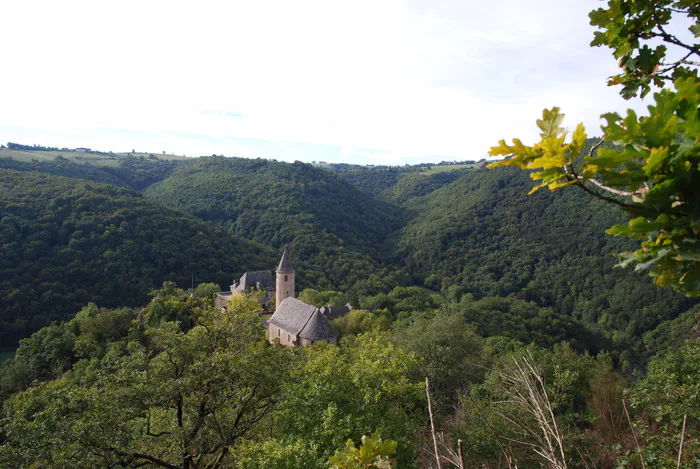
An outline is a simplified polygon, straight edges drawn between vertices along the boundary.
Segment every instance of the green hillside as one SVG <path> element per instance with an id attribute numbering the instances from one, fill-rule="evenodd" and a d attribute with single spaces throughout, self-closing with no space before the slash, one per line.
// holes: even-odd
<path id="1" fill-rule="evenodd" d="M 383 199 L 401 205 L 405 205 L 408 201 L 417 197 L 424 196 L 456 180 L 463 175 L 466 171 L 458 171 L 450 171 L 430 173 L 405 173 L 392 185 L 388 185 L 377 195 Z"/>
<path id="2" fill-rule="evenodd" d="M 424 378 L 429 377 L 434 412 L 474 455 L 473 460 L 495 460 L 489 430 L 516 437 L 500 409 L 513 386 L 500 380 L 527 356 L 549 384 L 569 439 L 596 452 L 607 440 L 598 423 L 608 414 L 623 422 L 619 405 L 624 395 L 643 403 L 649 386 L 634 372 L 644 370 L 675 396 L 693 396 L 697 373 L 697 346 L 684 339 L 697 336 L 698 304 L 652 285 L 647 275 L 613 269 L 613 253 L 630 247 L 628 241 L 604 235 L 604 229 L 625 218 L 619 211 L 573 190 L 527 196 L 531 183 L 524 171 L 469 168 L 440 172 L 403 171 L 391 183 L 392 173 L 363 174 L 364 190 L 328 171 L 303 164 L 201 157 L 173 170 L 141 194 L 121 187 L 27 171 L 0 170 L 0 296 L 0 346 L 13 345 L 18 337 L 45 326 L 22 341 L 14 357 L 0 368 L 0 398 L 3 402 L 0 459 L 20 468 L 40 459 L 48 468 L 122 463 L 122 454 L 140 455 L 144 443 L 159 459 L 176 461 L 172 448 L 185 455 L 180 436 L 203 423 L 202 461 L 211 456 L 209 444 L 223 426 L 235 432 L 242 412 L 260 412 L 248 426 L 262 442 L 240 441 L 230 467 L 270 467 L 300 456 L 293 467 L 327 467 L 328 458 L 350 438 L 358 441 L 367 428 L 378 428 L 402 447 L 399 467 L 412 467 L 427 433 Z M 290 245 L 299 277 L 298 288 L 336 289 L 340 292 L 306 291 L 301 297 L 334 298 L 361 306 L 335 322 L 342 334 L 339 348 L 320 344 L 293 350 L 268 346 L 255 301 L 243 298 L 225 313 L 214 307 L 208 290 L 191 296 L 169 284 L 154 294 L 147 306 L 148 292 L 167 279 L 188 287 L 192 272 L 198 282 L 229 283 L 233 272 L 274 266 L 281 245 Z M 690 364 L 677 385 L 657 370 L 676 369 L 680 363 Z M 641 409 L 630 407 L 631 418 L 639 423 L 655 400 Z M 231 232 L 268 245 L 238 240 Z M 270 448 L 284 449 L 271 461 Z M 70 321 L 44 326 L 49 322 L 74 316 Z M 615 403 L 615 410 L 597 405 L 601 402 Z"/>
<path id="3" fill-rule="evenodd" d="M 5 148 L 0 150 L 0 168 L 11 169 L 19 171 L 36 171 L 54 175 L 88 180 L 141 190 L 163 179 L 176 168 L 189 162 L 189 159 L 180 158 L 167 158 L 168 155 L 121 154 L 33 151 L 10 150 Z"/>
<path id="4" fill-rule="evenodd" d="M 407 174 L 404 169 L 398 167 L 380 166 L 370 166 L 343 164 L 327 164 L 323 165 L 319 165 L 320 168 L 332 172 L 342 179 L 346 181 L 366 193 L 373 196 L 377 196 L 389 187 L 393 186 L 403 176 Z"/>
<path id="5" fill-rule="evenodd" d="M 632 247 L 632 242 L 604 234 L 604 229 L 624 220 L 624 214 L 615 208 L 577 191 L 540 192 L 527 196 L 532 185 L 527 173 L 515 170 L 473 170 L 462 174 L 458 179 L 424 195 L 407 199 L 405 206 L 414 216 L 406 226 L 395 235 L 394 258 L 405 262 L 406 269 L 429 286 L 458 295 L 468 292 L 478 298 L 486 296 L 511 296 L 551 307 L 557 312 L 570 315 L 592 325 L 597 324 L 607 330 L 634 335 L 649 330 L 662 321 L 676 316 L 692 303 L 668 289 L 656 288 L 645 274 L 613 268 L 617 260 L 612 254 Z M 416 180 L 417 185 L 426 180 Z"/>
<path id="6" fill-rule="evenodd" d="M 139 306 L 146 302 L 148 293 L 166 280 L 176 281 L 182 286 L 189 286 L 193 274 L 197 282 L 213 282 L 228 286 L 233 274 L 255 268 L 270 268 L 278 255 L 257 244 L 239 239 L 193 217 L 165 207 L 136 193 L 112 186 L 36 173 L 0 169 L 0 296 L 2 300 L 0 311 L 0 347 L 13 344 L 18 339 L 54 320 L 66 319 L 91 300 L 105 306 Z"/>
<path id="7" fill-rule="evenodd" d="M 321 168 L 306 164 L 207 156 L 182 162 L 152 158 L 123 157 L 115 167 L 86 164 L 62 158 L 28 163 L 0 158 L 0 167 L 16 168 L 22 172 L 4 170 L 10 190 L 2 197 L 34 208 L 30 216 L 23 216 L 31 225 L 53 214 L 49 201 L 65 196 L 72 211 L 76 202 L 97 188 L 109 195 L 89 204 L 90 223 L 99 233 L 84 236 L 105 241 L 106 222 L 99 218 L 113 214 L 112 204 L 125 203 L 132 210 L 144 210 L 167 226 L 183 215 L 163 208 L 163 203 L 221 227 L 218 243 L 232 242 L 231 235 L 265 245 L 274 253 L 284 246 L 291 247 L 300 290 L 307 287 L 346 292 L 350 298 L 387 293 L 397 285 L 419 284 L 444 293 L 449 302 L 468 294 L 476 298 L 513 296 L 617 335 L 618 344 L 639 343 L 640 335 L 675 317 L 693 304 L 688 300 L 653 286 L 645 274 L 614 268 L 614 253 L 633 247 L 631 242 L 603 234 L 605 229 L 625 219 L 623 212 L 575 191 L 543 192 L 527 196 L 531 183 L 526 173 L 510 170 L 489 171 L 480 167 L 458 167 L 448 171 L 423 171 L 425 165 L 400 168 L 329 164 Z M 80 266 L 81 270 L 70 278 L 71 285 L 96 271 L 96 278 L 106 278 L 105 268 L 91 253 L 92 243 L 76 244 L 72 239 L 85 233 L 69 223 L 56 241 L 58 227 L 48 229 L 49 248 L 38 245 L 43 260 L 34 257 L 34 238 L 25 237 L 16 257 L 34 268 L 8 271 L 5 282 L 18 311 L 4 319 L 6 328 L 31 330 L 107 291 L 107 298 L 126 297 L 126 304 L 139 304 L 147 291 L 167 277 L 184 281 L 190 273 L 169 271 L 164 266 L 176 251 L 180 264 L 193 263 L 218 283 L 227 285 L 233 272 L 243 271 L 251 262 L 221 254 L 216 247 L 210 252 L 191 250 L 187 235 L 169 239 L 157 253 L 146 246 L 159 240 L 145 238 L 140 224 L 127 234 L 139 238 L 145 254 L 133 255 L 120 251 L 124 258 L 115 262 L 130 272 L 146 269 L 147 275 L 136 274 L 125 285 L 136 283 L 141 286 L 113 292 L 110 288 L 52 286 L 51 269 L 39 264 Z M 37 175 L 35 170 L 143 190 L 147 198 L 113 187 Z M 110 247 L 101 245 L 98 260 L 111 265 Z M 209 237 L 217 229 L 187 216 L 187 222 L 206 228 Z M 117 299 L 99 302 L 109 307 L 123 304 Z M 3 240 L 6 256 L 15 248 Z M 273 255 L 260 267 L 274 267 Z M 29 279 L 17 292 L 19 278 Z M 19 318 L 29 319 L 30 324 L 12 322 Z M 52 301 L 52 293 L 60 294 L 61 301 Z M 6 226 L 3 222 L 4 236 L 12 239 Z M 57 304 L 46 311 L 45 301 Z M 225 267 L 207 270 L 204 265 Z M 84 216 L 70 212 L 69 218 Z"/>
<path id="8" fill-rule="evenodd" d="M 419 190 L 411 187 L 415 185 L 421 186 L 439 184 L 454 180 L 466 169 L 478 168 L 483 164 L 470 162 L 461 164 L 421 164 L 409 166 L 379 166 L 357 165 L 343 163 L 339 164 L 321 164 L 316 166 L 332 172 L 342 179 L 347 181 L 367 194 L 394 201 L 395 197 L 395 185 L 412 191 Z"/>
<path id="9" fill-rule="evenodd" d="M 198 158 L 184 167 L 179 168 L 163 181 L 148 188 L 145 194 L 164 203 L 191 213 L 204 220 L 216 223 L 236 235 L 274 247 L 290 246 L 303 284 L 320 288 L 349 289 L 359 281 L 378 271 L 383 262 L 385 241 L 392 231 L 399 227 L 400 218 L 398 210 L 390 204 L 374 199 L 327 171 L 302 163 L 289 164 L 259 159 L 254 160 L 235 158 Z"/>

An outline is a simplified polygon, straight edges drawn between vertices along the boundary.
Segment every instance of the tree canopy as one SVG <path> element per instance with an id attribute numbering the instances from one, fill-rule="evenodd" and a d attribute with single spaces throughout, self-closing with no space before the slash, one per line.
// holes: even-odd
<path id="1" fill-rule="evenodd" d="M 652 84 L 662 87 L 672 80 L 672 89 L 664 89 L 654 94 L 655 104 L 648 106 L 649 115 L 639 117 L 630 109 L 624 118 L 616 113 L 604 113 L 603 140 L 586 150 L 586 131 L 582 123 L 578 125 L 567 143 L 567 131 L 562 127 L 564 116 L 557 107 L 543 110 L 543 118 L 537 121 L 541 140 L 530 147 L 516 138 L 510 146 L 502 140 L 490 150 L 490 154 L 507 158 L 490 166 L 513 166 L 532 171 L 531 177 L 540 183 L 533 191 L 543 187 L 553 190 L 567 186 L 577 187 L 602 200 L 622 207 L 632 218 L 627 225 L 615 225 L 607 232 L 641 241 L 640 249 L 622 254 L 620 267 L 635 263 L 637 270 L 648 270 L 659 286 L 669 285 L 687 296 L 700 296 L 700 83 L 697 72 L 700 43 L 684 42 L 667 32 L 666 27 L 673 16 L 685 15 L 695 22 L 690 29 L 695 38 L 699 36 L 700 10 L 695 2 L 666 0 L 661 2 L 645 1 L 610 0 L 607 7 L 593 11 L 590 16 L 592 24 L 600 28 L 592 44 L 612 47 L 623 72 L 611 78 L 609 85 L 623 84 L 621 94 L 629 99 L 641 90 L 642 97 L 649 92 Z M 667 59 L 667 47 L 661 43 L 653 49 L 642 42 L 657 39 L 682 50 L 684 56 L 677 60 Z M 602 141 L 610 142 L 614 146 L 602 146 Z"/>
<path id="2" fill-rule="evenodd" d="M 148 188 L 145 194 L 163 203 L 191 213 L 207 221 L 214 222 L 235 235 L 271 246 L 276 249 L 286 245 L 292 252 L 299 275 L 297 281 L 302 286 L 347 290 L 360 280 L 380 269 L 384 239 L 400 224 L 396 208 L 385 202 L 374 199 L 331 173 L 300 162 L 290 164 L 258 159 L 212 157 L 199 159 L 179 168 L 162 181 Z"/>
<path id="3" fill-rule="evenodd" d="M 259 244 L 237 238 L 196 218 L 168 208 L 139 194 L 114 186 L 32 172 L 0 169 L 0 270 L 0 294 L 3 299 L 0 309 L 0 347 L 15 345 L 20 338 L 56 320 L 68 319 L 91 301 L 107 307 L 138 306 L 146 303 L 149 292 L 167 280 L 178 282 L 182 286 L 189 286 L 194 274 L 198 283 L 205 281 L 228 285 L 234 273 L 273 266 L 276 256 Z"/>

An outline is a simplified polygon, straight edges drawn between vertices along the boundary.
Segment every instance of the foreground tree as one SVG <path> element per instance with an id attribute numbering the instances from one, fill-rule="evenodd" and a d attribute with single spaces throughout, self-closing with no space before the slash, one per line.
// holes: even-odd
<path id="1" fill-rule="evenodd" d="M 567 467 L 583 467 L 588 457 L 581 456 L 579 450 L 585 454 L 588 445 L 580 429 L 590 427 L 593 416 L 587 406 L 591 380 L 598 371 L 609 371 L 611 364 L 603 354 L 597 360 L 587 355 L 577 355 L 566 343 L 549 350 L 533 346 L 518 346 L 516 350 L 494 357 L 493 367 L 482 382 L 474 385 L 462 395 L 459 409 L 450 430 L 453 440 L 463 439 L 466 467 L 542 467 L 561 469 Z M 609 467 L 595 462 L 592 467 Z"/>
<path id="2" fill-rule="evenodd" d="M 637 382 L 630 392 L 630 406 L 636 415 L 635 427 L 641 441 L 642 449 L 641 454 L 631 451 L 624 459 L 629 463 L 636 463 L 641 466 L 643 456 L 647 469 L 671 467 L 697 467 L 700 462 L 700 383 L 698 379 L 700 372 L 700 340 L 689 340 L 683 347 L 657 355 L 651 360 L 646 375 Z"/>
<path id="3" fill-rule="evenodd" d="M 643 98 L 650 92 L 652 84 L 661 87 L 679 78 L 693 77 L 697 79 L 697 61 L 700 54 L 700 45 L 676 35 L 668 29 L 672 19 L 685 17 L 694 23 L 689 28 L 689 32 L 696 38 L 700 37 L 700 7 L 695 0 L 609 0 L 607 7 L 594 10 L 589 15 L 592 25 L 598 27 L 601 31 L 596 31 L 591 46 L 605 46 L 611 48 L 621 70 L 620 74 L 609 77 L 608 86 L 622 85 L 621 95 L 627 99 L 635 96 L 639 93 Z M 668 56 L 668 46 L 672 47 L 677 55 L 673 57 Z"/>
<path id="4" fill-rule="evenodd" d="M 375 434 L 370 437 L 363 435 L 361 439 L 361 445 L 358 449 L 352 440 L 347 440 L 344 450 L 338 450 L 334 456 L 330 458 L 331 469 L 390 469 L 394 464 L 391 457 L 396 454 L 397 444 L 395 441 L 383 441 L 379 434 Z"/>
<path id="5" fill-rule="evenodd" d="M 242 439 L 252 437 L 276 401 L 285 363 L 291 356 L 287 349 L 268 347 L 258 318 L 243 304 L 240 309 L 230 309 L 223 313 L 214 308 L 202 312 L 195 326 L 185 333 L 177 323 L 169 322 L 146 328 L 142 343 L 134 341 L 119 350 L 111 349 L 93 373 L 86 373 L 81 380 L 65 378 L 35 386 L 12 397 L 6 404 L 2 430 L 5 442 L 0 448 L 0 460 L 7 461 L 10 467 L 28 467 L 35 463 L 42 467 L 156 467 L 189 469 L 227 467 L 231 465 L 230 452 Z"/>
<path id="6" fill-rule="evenodd" d="M 700 44 L 682 40 L 666 31 L 673 15 L 687 16 L 693 23 L 690 29 L 696 39 L 700 34 L 700 6 L 688 0 L 637 1 L 626 0 L 609 0 L 607 9 L 597 9 L 590 14 L 592 24 L 601 28 L 591 45 L 612 47 L 623 72 L 611 78 L 609 85 L 623 85 L 621 94 L 628 99 L 640 90 L 643 97 L 650 91 L 651 84 L 661 87 L 673 80 L 673 89 L 665 89 L 654 95 L 655 105 L 649 105 L 649 116 L 639 117 L 630 109 L 624 118 L 616 113 L 604 114 L 603 139 L 585 151 L 587 144 L 587 134 L 582 123 L 577 126 L 567 144 L 567 131 L 562 126 L 564 116 L 557 107 L 544 111 L 542 119 L 537 121 L 542 140 L 529 147 L 516 138 L 510 146 L 503 140 L 489 151 L 492 156 L 506 156 L 504 160 L 489 166 L 512 166 L 535 171 L 530 176 L 540 183 L 533 192 L 545 186 L 552 190 L 567 186 L 575 186 L 603 200 L 621 206 L 634 218 L 627 225 L 614 226 L 607 232 L 643 241 L 639 250 L 622 254 L 621 267 L 635 262 L 637 270 L 648 270 L 659 286 L 669 285 L 687 296 L 700 296 L 700 83 L 697 72 Z M 667 61 L 667 46 L 662 44 L 653 49 L 643 42 L 652 39 L 660 40 L 682 51 L 682 57 Z M 614 146 L 602 146 L 603 142 L 611 142 Z"/>
<path id="7" fill-rule="evenodd" d="M 276 433 L 281 437 L 305 440 L 319 449 L 319 459 L 326 461 L 350 439 L 357 442 L 369 431 L 377 431 L 385 438 L 396 441 L 401 451 L 397 459 L 400 467 L 412 467 L 415 462 L 418 432 L 423 418 L 421 407 L 423 394 L 420 382 L 411 378 L 417 369 L 418 363 L 415 357 L 392 343 L 388 334 L 375 331 L 370 333 L 344 339 L 339 348 L 321 343 L 299 350 L 288 382 L 283 386 L 281 400 L 274 417 Z"/>

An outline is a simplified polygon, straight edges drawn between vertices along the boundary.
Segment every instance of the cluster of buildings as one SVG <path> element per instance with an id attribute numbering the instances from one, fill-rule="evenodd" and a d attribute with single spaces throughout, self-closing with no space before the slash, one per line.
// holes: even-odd
<path id="1" fill-rule="evenodd" d="M 215 306 L 225 308 L 233 295 L 238 295 L 255 290 L 262 294 L 261 304 L 266 311 L 272 311 L 272 301 L 274 297 L 274 314 L 267 321 L 269 341 L 290 347 L 308 345 L 318 342 L 325 342 L 337 345 L 338 333 L 328 321 L 345 315 L 353 308 L 349 305 L 338 307 L 325 306 L 319 308 L 308 304 L 295 298 L 295 272 L 290 263 L 288 251 L 285 249 L 277 269 L 274 273 L 270 270 L 246 272 L 230 286 L 230 291 L 217 293 L 215 297 Z"/>

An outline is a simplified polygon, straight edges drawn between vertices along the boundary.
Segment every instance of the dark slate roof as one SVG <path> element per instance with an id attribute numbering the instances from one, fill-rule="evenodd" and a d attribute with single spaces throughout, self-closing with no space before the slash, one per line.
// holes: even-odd
<path id="1" fill-rule="evenodd" d="M 287 249 L 285 249 L 282 256 L 280 263 L 277 269 L 278 274 L 279 273 L 293 273 L 295 272 L 290 263 Z"/>
<path id="2" fill-rule="evenodd" d="M 344 316 L 352 310 L 352 307 L 348 304 L 339 307 L 335 306 L 325 306 L 320 308 L 321 314 L 328 319 L 335 319 Z"/>
<path id="3" fill-rule="evenodd" d="M 338 336 L 337 331 L 330 325 L 317 308 L 292 297 L 288 297 L 282 301 L 268 322 L 278 326 L 288 332 L 309 340 L 324 340 Z"/>
<path id="4" fill-rule="evenodd" d="M 260 285 L 259 289 L 264 290 L 275 290 L 276 286 L 274 277 L 272 271 L 267 270 L 265 271 L 253 271 L 244 273 L 239 282 L 237 289 L 240 290 L 247 291 L 252 288 L 258 288 L 258 284 Z"/>
<path id="5" fill-rule="evenodd" d="M 312 314 L 307 323 L 299 334 L 300 338 L 313 341 L 322 340 L 327 340 L 338 336 L 337 331 L 332 327 L 324 316 L 316 309 Z"/>
<path id="6" fill-rule="evenodd" d="M 282 328 L 286 331 L 295 334 L 300 333 L 306 324 L 316 308 L 297 299 L 292 297 L 288 297 L 281 302 L 277 307 L 275 313 L 268 321 Z"/>

